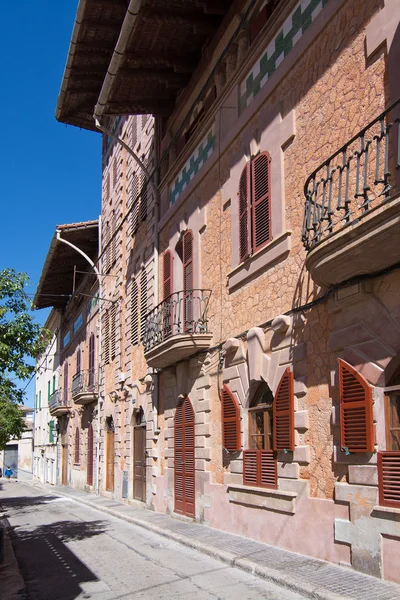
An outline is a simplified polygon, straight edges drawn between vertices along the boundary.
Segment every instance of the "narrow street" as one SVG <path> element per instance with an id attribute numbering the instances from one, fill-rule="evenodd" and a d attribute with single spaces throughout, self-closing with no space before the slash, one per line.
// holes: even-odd
<path id="1" fill-rule="evenodd" d="M 77 503 L 71 499 L 45 494 L 41 490 L 26 484 L 12 482 L 7 484 L 3 479 L 0 492 L 0 507 L 6 514 L 11 525 L 14 550 L 27 589 L 27 600 L 68 600 L 92 598 L 98 600 L 160 599 L 187 597 L 191 600 L 301 600 L 303 596 L 289 591 L 144 529 Z"/>

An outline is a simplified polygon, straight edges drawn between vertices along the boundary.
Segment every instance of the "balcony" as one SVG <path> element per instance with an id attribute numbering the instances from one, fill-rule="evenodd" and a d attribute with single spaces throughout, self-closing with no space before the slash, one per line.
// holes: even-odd
<path id="1" fill-rule="evenodd" d="M 72 380 L 71 392 L 72 398 L 77 405 L 84 405 L 96 401 L 98 396 L 98 390 L 97 373 L 93 370 L 84 370 L 75 374 Z"/>
<path id="2" fill-rule="evenodd" d="M 400 125 L 400 98 L 316 169 L 307 179 L 304 190 L 306 198 L 303 225 L 302 240 L 307 251 L 306 266 L 317 284 L 329 286 L 366 274 L 378 273 L 400 261 L 400 246 L 398 242 L 400 231 Z"/>
<path id="3" fill-rule="evenodd" d="M 146 318 L 144 348 L 145 346 L 145 357 L 149 366 L 157 368 L 164 368 L 177 362 L 188 358 L 199 351 L 208 350 L 213 335 L 208 330 L 208 305 L 212 290 L 196 290 L 175 292 L 164 300 L 148 314 Z"/>
<path id="4" fill-rule="evenodd" d="M 70 408 L 70 404 L 68 400 L 68 389 L 66 393 L 65 390 L 58 390 L 53 392 L 50 397 L 48 402 L 50 414 L 56 417 L 61 416 L 67 413 Z"/>

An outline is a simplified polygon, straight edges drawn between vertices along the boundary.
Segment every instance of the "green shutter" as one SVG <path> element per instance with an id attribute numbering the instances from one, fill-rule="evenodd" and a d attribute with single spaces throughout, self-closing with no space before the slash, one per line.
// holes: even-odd
<path id="1" fill-rule="evenodd" d="M 54 428 L 54 420 L 51 420 L 49 423 L 49 444 L 54 443 L 54 434 L 53 436 Z"/>

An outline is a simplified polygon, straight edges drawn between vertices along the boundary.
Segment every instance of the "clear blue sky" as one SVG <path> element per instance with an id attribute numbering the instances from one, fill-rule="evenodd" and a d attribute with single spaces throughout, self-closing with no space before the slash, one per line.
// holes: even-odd
<path id="1" fill-rule="evenodd" d="M 54 116 L 57 99 L 68 51 L 78 0 L 22 0 L 18 2 L 5 2 L 2 9 L 2 34 L 0 38 L 0 51 L 3 58 L 0 88 L 1 129 L 3 141 L 0 151 L 1 186 L 0 193 L 1 218 L 0 253 L 0 269 L 8 267 L 27 272 L 33 283 L 30 292 L 34 293 L 56 225 L 98 218 L 101 208 L 101 135 L 58 123 Z M 48 311 L 41 310 L 34 313 L 41 323 L 46 319 Z"/>

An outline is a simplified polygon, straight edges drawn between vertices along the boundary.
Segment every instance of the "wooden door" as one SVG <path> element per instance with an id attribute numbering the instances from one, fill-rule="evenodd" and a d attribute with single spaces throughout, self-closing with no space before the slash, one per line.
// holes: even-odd
<path id="1" fill-rule="evenodd" d="M 88 430 L 87 447 L 87 484 L 93 487 L 93 475 L 94 467 L 93 463 L 94 457 L 94 445 L 93 428 L 90 423 Z"/>
<path id="2" fill-rule="evenodd" d="M 134 499 L 144 502 L 146 499 L 146 425 L 134 426 Z"/>
<path id="3" fill-rule="evenodd" d="M 106 433 L 106 491 L 114 492 L 114 431 L 109 429 Z"/>
<path id="4" fill-rule="evenodd" d="M 174 468 L 175 508 L 175 512 L 195 518 L 195 415 L 190 401 L 188 397 L 179 402 L 175 415 L 175 441 Z"/>
<path id="5" fill-rule="evenodd" d="M 62 447 L 62 485 L 67 485 L 68 481 L 68 445 L 64 444 Z"/>

